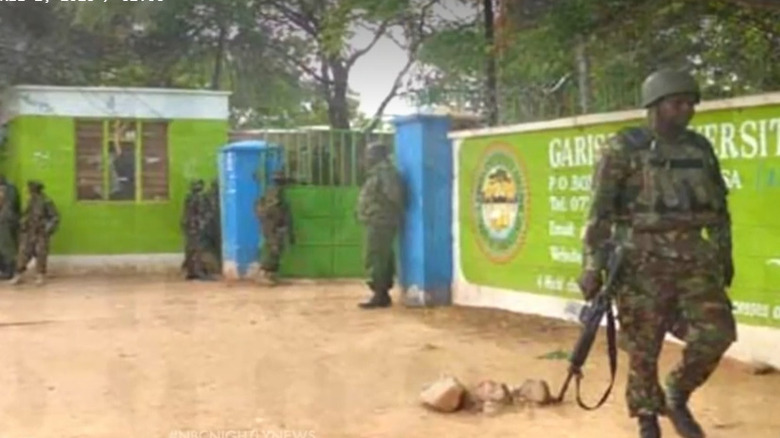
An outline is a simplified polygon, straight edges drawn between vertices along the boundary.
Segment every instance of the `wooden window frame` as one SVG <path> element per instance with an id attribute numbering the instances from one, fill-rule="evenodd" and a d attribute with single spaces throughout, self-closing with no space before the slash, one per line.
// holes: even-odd
<path id="1" fill-rule="evenodd" d="M 74 198 L 77 203 L 92 204 L 109 204 L 113 205 L 132 204 L 162 204 L 171 202 L 170 157 L 170 120 L 164 119 L 105 118 L 75 118 L 74 123 L 74 156 L 77 157 L 74 164 Z M 135 124 L 134 159 L 134 199 L 121 199 L 113 200 L 109 198 L 110 190 L 110 161 L 109 156 L 111 139 L 110 124 L 118 122 L 129 122 Z M 79 149 L 80 145 L 79 126 L 81 122 L 92 123 L 98 122 L 102 124 L 101 150 L 101 169 L 102 173 L 101 192 L 102 199 L 79 199 Z M 145 123 L 152 124 L 163 124 L 164 130 L 163 148 L 165 159 L 165 180 L 166 188 L 165 199 L 144 199 L 144 131 L 143 127 Z"/>

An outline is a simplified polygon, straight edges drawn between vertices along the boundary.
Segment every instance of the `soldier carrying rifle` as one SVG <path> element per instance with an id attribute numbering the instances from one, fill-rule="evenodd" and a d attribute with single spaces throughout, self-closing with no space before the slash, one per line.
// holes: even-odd
<path id="1" fill-rule="evenodd" d="M 648 115 L 646 126 L 624 129 L 608 141 L 594 172 L 592 199 L 584 241 L 584 266 L 578 283 L 586 300 L 592 299 L 601 288 L 608 255 L 602 244 L 617 237 L 626 251 L 615 293 L 622 338 L 620 344 L 629 356 L 629 372 L 626 399 L 630 416 L 638 419 L 640 438 L 657 438 L 661 436 L 657 416 L 666 414 L 680 435 L 686 438 L 703 438 L 704 432 L 688 408 L 688 401 L 694 391 L 706 382 L 731 344 L 736 340 L 736 326 L 726 289 L 731 286 L 734 275 L 730 216 L 727 201 L 728 195 L 712 145 L 706 138 L 687 128 L 701 96 L 695 78 L 683 72 L 664 70 L 650 75 L 642 85 L 642 99 Z M 686 342 L 682 360 L 666 378 L 664 391 L 658 381 L 658 359 L 666 332 Z"/>

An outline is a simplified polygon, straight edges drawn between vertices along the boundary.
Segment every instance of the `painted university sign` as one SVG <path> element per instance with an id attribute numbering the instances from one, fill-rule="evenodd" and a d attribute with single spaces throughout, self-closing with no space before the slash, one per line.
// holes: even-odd
<path id="1" fill-rule="evenodd" d="M 639 119 L 463 139 L 459 152 L 458 192 L 460 209 L 460 263 L 466 279 L 471 283 L 507 289 L 575 298 L 581 296 L 575 281 L 581 267 L 581 236 L 590 199 L 591 174 L 599 149 L 610 135 L 622 127 L 637 124 Z M 733 220 L 734 254 L 737 274 L 731 293 L 740 322 L 780 327 L 780 224 L 768 206 L 780 204 L 780 104 L 701 111 L 696 117 L 693 128 L 710 138 L 722 163 L 723 178 L 731 192 L 729 200 Z"/>

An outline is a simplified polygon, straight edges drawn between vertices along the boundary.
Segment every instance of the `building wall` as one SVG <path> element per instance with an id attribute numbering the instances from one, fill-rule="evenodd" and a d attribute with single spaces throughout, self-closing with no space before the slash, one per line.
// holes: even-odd
<path id="1" fill-rule="evenodd" d="M 620 127 L 637 124 L 645 116 L 641 110 L 474 131 L 454 133 L 456 189 L 453 195 L 454 213 L 453 234 L 455 239 L 454 302 L 458 304 L 493 307 L 572 320 L 582 303 L 575 281 L 580 269 L 581 236 L 589 200 L 589 183 L 598 150 L 608 135 Z M 753 97 L 703 103 L 692 126 L 710 138 L 721 161 L 724 178 L 731 191 L 730 202 L 733 225 L 736 278 L 729 293 L 735 305 L 735 312 L 739 325 L 739 340 L 729 352 L 735 357 L 768 362 L 780 366 L 780 350 L 772 346 L 780 345 L 780 225 L 770 208 L 780 202 L 780 93 Z M 491 205 L 477 195 L 479 191 L 517 193 L 518 201 Z M 494 184 L 486 190 L 486 182 L 492 170 L 505 169 L 504 185 Z"/>
<path id="2" fill-rule="evenodd" d="M 196 93 L 185 90 L 161 90 L 46 87 L 19 87 L 12 91 L 7 112 L 11 115 L 9 125 L 10 137 L 2 169 L 26 197 L 26 179 L 39 179 L 45 184 L 47 193 L 56 203 L 61 215 L 61 226 L 52 241 L 52 253 L 56 255 L 99 255 L 181 253 L 183 242 L 179 226 L 182 205 L 191 179 L 201 178 L 207 181 L 217 178 L 217 152 L 227 141 L 227 95 L 223 93 Z M 75 118 L 168 120 L 168 201 L 78 201 L 76 194 L 76 145 Z"/>
<path id="3" fill-rule="evenodd" d="M 189 180 L 199 178 L 209 181 L 217 177 L 216 160 L 218 148 L 226 143 L 227 123 L 223 121 L 175 120 L 170 123 L 168 137 L 170 201 L 156 202 L 110 201 L 77 201 L 75 190 L 75 124 L 73 118 L 61 117 L 22 116 L 11 122 L 12 142 L 15 150 L 11 163 L 15 161 L 19 170 L 8 175 L 26 195 L 25 180 L 32 178 L 41 180 L 46 186 L 46 191 L 58 206 L 61 216 L 61 227 L 52 242 L 52 254 L 102 254 L 169 253 L 182 251 L 182 240 L 179 223 L 183 202 L 188 189 Z"/>

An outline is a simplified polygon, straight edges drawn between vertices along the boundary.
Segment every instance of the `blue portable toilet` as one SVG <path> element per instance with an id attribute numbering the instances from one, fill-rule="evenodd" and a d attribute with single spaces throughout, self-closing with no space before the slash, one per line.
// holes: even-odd
<path id="1" fill-rule="evenodd" d="M 272 172 L 282 168 L 283 163 L 281 147 L 261 141 L 248 140 L 226 144 L 220 151 L 218 164 L 220 187 L 220 201 L 222 236 L 223 275 L 225 279 L 234 280 L 246 278 L 259 270 L 259 249 L 262 244 L 262 237 L 259 231 L 259 224 L 254 212 L 254 205 L 257 199 L 262 196 L 271 179 Z"/>

